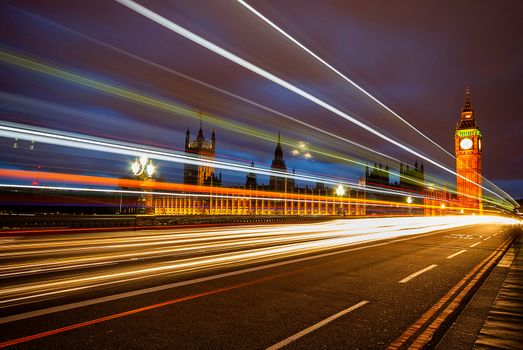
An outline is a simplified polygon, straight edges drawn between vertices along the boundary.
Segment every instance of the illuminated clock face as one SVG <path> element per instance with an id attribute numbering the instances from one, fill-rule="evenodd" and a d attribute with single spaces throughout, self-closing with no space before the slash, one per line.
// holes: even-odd
<path id="1" fill-rule="evenodd" d="M 466 150 L 470 149 L 473 145 L 473 144 L 472 140 L 468 138 L 465 138 L 460 141 L 460 145 L 461 149 L 465 149 Z"/>

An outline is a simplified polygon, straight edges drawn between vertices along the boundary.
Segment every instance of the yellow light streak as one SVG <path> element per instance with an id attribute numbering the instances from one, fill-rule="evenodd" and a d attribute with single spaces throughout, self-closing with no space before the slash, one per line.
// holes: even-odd
<path id="1" fill-rule="evenodd" d="M 447 216 L 439 217 L 377 218 L 373 219 L 341 220 L 310 224 L 251 227 L 194 228 L 180 231 L 170 231 L 157 237 L 144 237 L 142 233 L 135 237 L 120 237 L 113 240 L 103 236 L 52 239 L 42 242 L 17 242 L 1 246 L 9 251 L 21 253 L 21 257 L 28 256 L 24 252 L 36 253 L 33 260 L 10 264 L 2 269 L 2 274 L 34 275 L 33 282 L 8 285 L 0 291 L 0 306 L 18 304 L 93 288 L 168 275 L 178 276 L 197 271 L 212 271 L 225 268 L 237 268 L 256 263 L 262 263 L 340 248 L 362 243 L 428 233 L 437 230 L 454 228 L 476 224 L 492 224 L 503 225 L 517 223 L 515 219 L 491 216 Z M 50 280 L 46 278 L 45 273 L 65 271 L 76 268 L 75 275 L 67 275 Z M 81 270 L 93 266 L 97 267 L 97 272 Z M 37 257 L 42 250 L 47 250 L 45 256 Z M 80 249 L 86 245 L 90 247 L 88 251 Z M 51 255 L 55 260 L 47 261 Z M 125 266 L 131 260 L 133 264 Z"/>

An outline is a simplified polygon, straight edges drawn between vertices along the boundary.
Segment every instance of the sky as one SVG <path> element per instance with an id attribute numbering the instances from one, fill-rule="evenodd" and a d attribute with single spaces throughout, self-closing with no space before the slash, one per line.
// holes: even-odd
<path id="1" fill-rule="evenodd" d="M 217 135 L 217 156 L 245 164 L 270 165 L 278 132 L 281 132 L 287 166 L 301 172 L 356 180 L 363 173 L 365 163 L 384 163 L 397 170 L 400 162 L 423 162 L 430 179 L 452 187 L 456 176 L 393 145 L 294 93 L 217 55 L 115 2 L 105 1 L 74 2 L 66 1 L 3 1 L 0 5 L 0 50 L 73 74 L 72 80 L 0 60 L 0 120 L 181 151 L 187 127 L 194 136 L 199 126 L 199 112 L 203 113 L 204 132 L 208 138 L 213 127 Z M 523 80 L 523 23 L 520 19 L 523 5 L 520 1 L 396 1 L 251 1 L 251 5 L 338 70 L 356 82 L 452 155 L 454 151 L 454 132 L 464 101 L 465 88 L 470 85 L 475 116 L 483 135 L 483 176 L 515 198 L 523 198 L 523 156 L 520 149 L 523 132 L 523 104 L 519 85 Z M 440 164 L 454 170 L 454 159 L 308 55 L 235 1 L 143 1 L 139 3 L 173 22 L 306 91 L 374 129 Z M 14 140 L 0 138 L 1 161 L 9 167 L 32 168 L 38 165 L 54 170 L 108 174 L 121 177 L 127 170 L 129 158 L 39 144 L 31 152 L 28 140 L 13 151 Z M 92 81 L 134 91 L 143 97 L 129 99 L 104 90 Z M 166 179 L 181 180 L 181 166 L 159 163 Z M 243 182 L 245 174 L 231 172 L 223 177 L 230 184 Z M 299 143 L 307 145 L 306 152 L 298 148 Z"/>

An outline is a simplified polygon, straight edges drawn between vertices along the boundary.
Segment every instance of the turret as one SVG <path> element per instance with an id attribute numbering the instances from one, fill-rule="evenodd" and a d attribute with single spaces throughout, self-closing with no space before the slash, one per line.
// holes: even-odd
<path id="1" fill-rule="evenodd" d="M 283 155 L 283 151 L 281 143 L 281 136 L 278 132 L 278 140 L 276 148 L 274 152 L 274 158 L 271 165 L 271 170 L 282 172 L 286 172 L 287 170 Z M 271 175 L 270 178 L 269 186 L 271 190 L 282 191 L 286 190 L 285 179 L 276 175 Z"/>
<path id="2" fill-rule="evenodd" d="M 463 107 L 461 114 L 461 118 L 457 126 L 457 130 L 469 129 L 473 129 L 477 128 L 476 121 L 474 117 L 474 112 L 471 105 L 471 90 L 468 86 L 466 90 L 465 103 Z"/>
<path id="3" fill-rule="evenodd" d="M 275 149 L 274 156 L 274 160 L 281 161 L 283 160 L 283 152 L 281 144 L 281 136 L 279 132 L 278 134 L 278 140 L 277 145 Z"/>
<path id="4" fill-rule="evenodd" d="M 185 143 L 185 150 L 187 150 L 190 142 L 190 134 L 189 127 L 188 127 L 186 132 Z"/>
<path id="5" fill-rule="evenodd" d="M 245 186 L 248 188 L 256 188 L 257 186 L 257 176 L 256 176 L 254 163 L 255 162 L 251 161 L 251 166 L 252 170 L 248 175 L 247 173 Z"/>

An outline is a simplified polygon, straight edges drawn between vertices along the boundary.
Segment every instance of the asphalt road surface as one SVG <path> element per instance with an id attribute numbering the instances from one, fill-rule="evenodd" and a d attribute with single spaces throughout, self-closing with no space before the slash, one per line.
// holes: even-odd
<path id="1" fill-rule="evenodd" d="M 449 219 L 401 219 L 343 220 L 316 224 L 209 227 L 149 231 L 48 235 L 0 238 L 0 347 L 39 349 L 119 349 L 142 348 L 198 349 L 334 348 L 357 349 L 432 347 L 510 243 L 515 231 L 510 225 L 486 223 L 464 226 L 463 222 L 456 224 Z"/>

